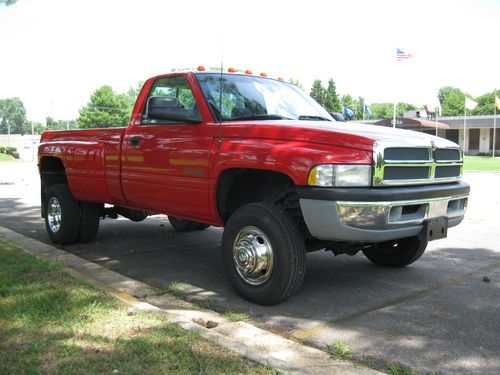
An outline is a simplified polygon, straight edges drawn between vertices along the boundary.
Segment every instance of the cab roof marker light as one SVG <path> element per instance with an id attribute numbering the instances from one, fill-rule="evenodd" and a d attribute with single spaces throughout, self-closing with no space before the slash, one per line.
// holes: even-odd
<path id="1" fill-rule="evenodd" d="M 249 74 L 249 75 L 253 74 L 253 71 L 249 69 L 247 69 L 246 71 L 245 69 L 245 74 Z"/>
<path id="2" fill-rule="evenodd" d="M 267 73 L 263 72 L 261 72 L 260 75 L 262 77 L 267 77 Z"/>
<path id="3" fill-rule="evenodd" d="M 197 67 L 197 71 L 205 71 L 206 70 L 205 66 L 200 65 Z"/>
<path id="4" fill-rule="evenodd" d="M 237 69 L 233 67 L 229 67 L 231 68 L 228 68 L 228 72 L 233 73 L 237 72 Z"/>

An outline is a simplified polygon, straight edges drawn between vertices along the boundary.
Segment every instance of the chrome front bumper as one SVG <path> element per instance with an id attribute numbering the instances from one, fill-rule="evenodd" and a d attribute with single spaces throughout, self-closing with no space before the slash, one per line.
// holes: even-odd
<path id="1" fill-rule="evenodd" d="M 341 222 L 346 225 L 357 228 L 380 229 L 389 229 L 402 227 L 410 225 L 422 224 L 424 220 L 440 217 L 447 217 L 451 219 L 464 216 L 467 204 L 467 196 L 460 196 L 456 197 L 440 198 L 424 200 L 413 200 L 389 202 L 336 202 L 338 214 Z"/>
<path id="2" fill-rule="evenodd" d="M 334 199 L 326 199 L 325 194 L 315 197 L 310 194 L 299 194 L 302 213 L 307 226 L 312 236 L 323 240 L 357 242 L 380 242 L 395 239 L 416 236 L 420 234 L 426 220 L 442 217 L 448 217 L 448 227 L 456 226 L 462 221 L 466 211 L 468 195 L 468 185 L 461 184 L 461 189 L 455 189 L 457 194 L 453 194 L 453 189 L 435 194 L 429 194 L 430 198 L 423 198 L 419 187 L 413 188 L 418 199 L 407 199 L 412 196 L 411 191 L 399 194 L 397 190 L 387 191 L 387 197 L 394 196 L 405 197 L 405 199 L 391 200 L 374 200 L 371 190 L 367 190 L 366 200 L 343 200 L 342 196 L 349 197 L 349 192 L 344 191 L 330 194 Z M 353 196 L 357 198 L 364 196 L 357 191 Z"/>

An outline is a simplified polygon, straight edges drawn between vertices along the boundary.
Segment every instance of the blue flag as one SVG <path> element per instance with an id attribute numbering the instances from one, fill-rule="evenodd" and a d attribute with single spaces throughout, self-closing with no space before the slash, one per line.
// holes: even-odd
<path id="1" fill-rule="evenodd" d="M 371 111 L 366 103 L 364 105 L 364 112 L 368 114 L 368 116 L 371 116 L 372 115 Z"/>
<path id="2" fill-rule="evenodd" d="M 343 115 L 348 117 L 352 117 L 354 115 L 354 111 L 348 107 L 344 106 L 343 109 Z"/>

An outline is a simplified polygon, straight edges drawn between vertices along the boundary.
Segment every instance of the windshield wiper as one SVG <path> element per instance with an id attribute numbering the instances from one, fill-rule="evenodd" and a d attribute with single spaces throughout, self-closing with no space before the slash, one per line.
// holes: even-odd
<path id="1" fill-rule="evenodd" d="M 332 121 L 332 120 L 321 116 L 311 115 L 302 115 L 297 118 L 300 120 L 308 120 L 325 121 Z"/>
<path id="2" fill-rule="evenodd" d="M 234 120 L 236 121 L 243 120 L 289 120 L 291 119 L 280 115 L 272 114 L 259 114 L 255 115 L 251 115 L 238 117 L 231 118 L 227 120 Z"/>

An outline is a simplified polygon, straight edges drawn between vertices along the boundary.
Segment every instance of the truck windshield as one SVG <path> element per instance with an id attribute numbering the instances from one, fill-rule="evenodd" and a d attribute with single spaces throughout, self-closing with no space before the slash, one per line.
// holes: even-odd
<path id="1" fill-rule="evenodd" d="M 299 120 L 313 120 L 334 121 L 327 111 L 306 94 L 296 87 L 285 82 L 255 76 L 232 74 L 222 74 L 223 92 L 221 101 L 221 75 L 216 73 L 203 73 L 196 75 L 206 100 L 210 107 L 217 121 L 232 121 L 257 119 L 272 120 L 288 119 Z"/>

